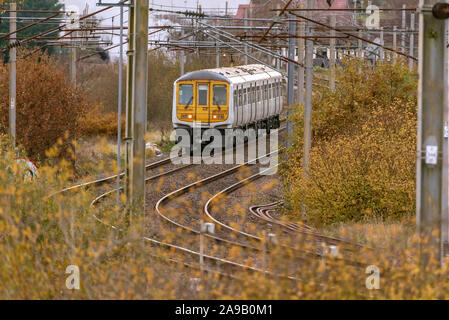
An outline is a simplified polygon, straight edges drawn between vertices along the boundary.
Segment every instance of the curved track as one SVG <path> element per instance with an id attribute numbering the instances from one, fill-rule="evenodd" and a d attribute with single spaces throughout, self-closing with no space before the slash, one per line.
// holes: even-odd
<path id="1" fill-rule="evenodd" d="M 262 171 L 248 178 L 242 180 L 224 189 L 217 193 L 211 198 L 208 201 L 205 205 L 203 210 L 205 215 L 209 220 L 230 231 L 231 232 L 242 235 L 260 242 L 265 240 L 262 237 L 239 230 L 215 218 L 212 213 L 212 208 L 215 202 L 219 200 L 224 201 L 223 199 L 232 192 L 247 185 L 247 184 L 264 176 L 266 172 Z M 315 232 L 312 232 L 308 226 L 304 227 L 295 225 L 297 234 L 299 233 L 314 241 L 319 242 L 320 247 L 320 251 L 314 252 L 307 250 L 302 250 L 284 245 L 278 243 L 278 246 L 298 252 L 300 254 L 306 255 L 310 257 L 323 258 L 328 255 L 327 247 L 331 245 L 343 246 L 342 249 L 349 250 L 342 245 L 345 245 L 353 247 L 362 248 L 362 245 L 341 239 L 325 236 Z M 338 256 L 335 260 L 341 260 L 352 265 L 361 266 L 362 264 L 347 258 Z M 323 245 L 325 250 L 323 252 Z"/>
<path id="2" fill-rule="evenodd" d="M 117 177 L 120 176 L 120 178 L 124 177 L 124 173 L 123 172 L 118 175 L 114 175 L 104 178 L 99 179 L 92 181 L 74 185 L 75 186 L 68 187 L 61 190 L 53 193 L 48 196 L 51 197 L 64 193 L 73 191 L 77 191 L 81 189 L 90 187 L 94 187 L 110 183 L 116 181 Z M 170 158 L 166 158 L 146 165 L 146 170 L 150 170 L 155 169 L 161 166 L 171 163 L 171 159 Z"/>

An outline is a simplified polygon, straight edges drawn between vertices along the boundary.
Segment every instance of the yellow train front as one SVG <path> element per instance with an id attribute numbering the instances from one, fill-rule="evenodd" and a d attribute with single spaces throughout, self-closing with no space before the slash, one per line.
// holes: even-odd
<path id="1" fill-rule="evenodd" d="M 174 86 L 172 121 L 175 129 L 187 129 L 192 137 L 192 128 L 200 128 L 204 130 L 213 128 L 220 130 L 241 128 L 245 130 L 249 128 L 260 129 L 268 129 L 279 128 L 279 116 L 282 110 L 282 98 L 283 78 L 282 74 L 263 65 L 256 64 L 235 67 L 199 70 L 186 74 L 175 81 Z"/>

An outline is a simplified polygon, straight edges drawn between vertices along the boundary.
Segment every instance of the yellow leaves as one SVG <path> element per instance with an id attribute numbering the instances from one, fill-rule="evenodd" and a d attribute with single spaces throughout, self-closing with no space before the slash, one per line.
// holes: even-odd
<path id="1" fill-rule="evenodd" d="M 346 61 L 344 68 L 340 70 L 337 89 L 334 93 L 326 90 L 315 96 L 313 107 L 313 117 L 314 139 L 310 156 L 310 165 L 309 176 L 305 177 L 302 165 L 302 144 L 303 124 L 302 109 L 296 113 L 302 116 L 292 118 L 295 123 L 297 143 L 290 151 L 289 162 L 283 164 L 281 171 L 284 179 L 284 188 L 288 195 L 292 215 L 300 219 L 303 201 L 307 207 L 307 219 L 320 226 L 341 221 L 359 221 L 365 218 L 374 218 L 378 217 L 400 219 L 414 215 L 415 179 L 416 114 L 416 80 L 409 73 L 406 66 L 401 64 L 391 65 L 383 63 L 373 68 L 358 61 Z"/>

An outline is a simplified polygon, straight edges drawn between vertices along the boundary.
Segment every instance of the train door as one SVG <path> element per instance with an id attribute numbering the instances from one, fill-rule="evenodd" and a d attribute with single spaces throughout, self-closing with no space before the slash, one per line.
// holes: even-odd
<path id="1" fill-rule="evenodd" d="M 268 116 L 268 88 L 267 90 L 268 85 L 267 82 L 264 81 L 263 88 L 263 119 L 266 119 Z"/>
<path id="2" fill-rule="evenodd" d="M 210 123 L 210 102 L 209 104 L 210 98 L 210 82 L 202 81 L 197 83 L 196 89 L 197 93 L 197 97 L 195 105 L 195 121 L 203 123 Z"/>

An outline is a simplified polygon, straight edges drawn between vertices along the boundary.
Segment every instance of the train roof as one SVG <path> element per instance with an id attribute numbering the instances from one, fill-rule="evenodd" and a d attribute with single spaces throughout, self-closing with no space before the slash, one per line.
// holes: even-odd
<path id="1" fill-rule="evenodd" d="M 190 72 L 179 78 L 177 81 L 196 80 L 208 80 L 225 81 L 233 84 L 237 84 L 250 81 L 265 80 L 273 78 L 282 78 L 282 74 L 270 68 L 260 64 L 253 64 L 251 65 L 245 65 L 234 67 L 228 67 L 212 69 L 207 69 Z"/>

